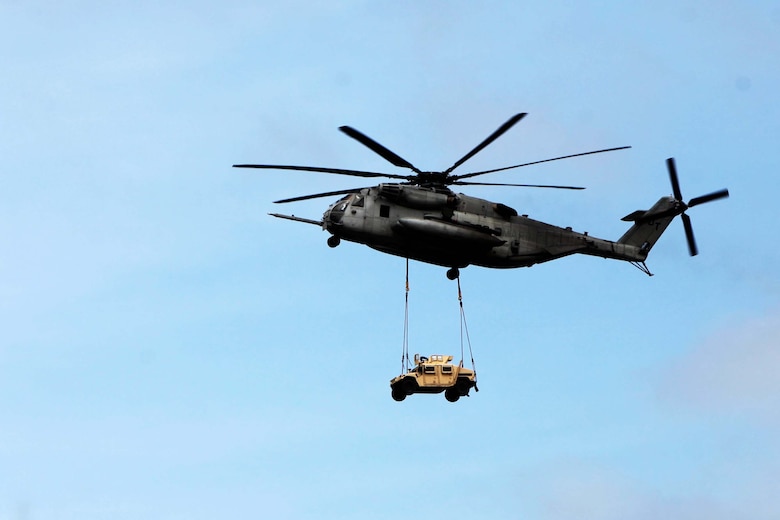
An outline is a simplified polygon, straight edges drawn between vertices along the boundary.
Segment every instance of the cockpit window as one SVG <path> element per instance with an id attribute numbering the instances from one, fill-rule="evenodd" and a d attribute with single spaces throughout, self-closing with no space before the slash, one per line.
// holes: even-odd
<path id="1" fill-rule="evenodd" d="M 353 194 L 349 194 L 338 201 L 334 204 L 330 210 L 326 213 L 328 221 L 335 224 L 340 223 L 347 208 L 350 202 L 351 198 Z"/>
<path id="2" fill-rule="evenodd" d="M 334 207 L 334 209 L 340 212 L 344 212 L 348 206 L 353 196 L 353 194 L 349 193 L 351 194 L 348 194 L 338 201 Z"/>
<path id="3" fill-rule="evenodd" d="M 365 199 L 363 195 L 361 194 L 355 194 L 352 204 L 353 207 L 363 207 Z"/>

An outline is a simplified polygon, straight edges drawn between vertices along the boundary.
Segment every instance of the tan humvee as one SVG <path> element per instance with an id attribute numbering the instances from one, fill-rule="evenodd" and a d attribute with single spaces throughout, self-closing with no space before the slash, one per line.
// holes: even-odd
<path id="1" fill-rule="evenodd" d="M 445 398 L 451 402 L 455 402 L 462 396 L 468 396 L 472 386 L 477 392 L 475 371 L 463 367 L 463 363 L 456 365 L 450 363 L 454 357 L 450 355 L 433 355 L 429 358 L 416 354 L 414 360 L 416 365 L 406 373 L 393 378 L 390 382 L 393 400 L 403 401 L 407 396 L 416 393 L 445 393 Z"/>

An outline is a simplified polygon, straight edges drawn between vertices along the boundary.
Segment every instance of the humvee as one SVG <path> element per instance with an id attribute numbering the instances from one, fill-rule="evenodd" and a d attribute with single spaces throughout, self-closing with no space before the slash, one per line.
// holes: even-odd
<path id="1" fill-rule="evenodd" d="M 456 365 L 450 363 L 454 357 L 450 355 L 433 355 L 426 357 L 415 354 L 414 360 L 415 366 L 406 373 L 393 378 L 390 382 L 392 398 L 397 401 L 403 401 L 407 395 L 418 393 L 445 393 L 445 398 L 451 402 L 455 402 L 462 396 L 468 396 L 472 386 L 477 392 L 475 371 L 463 367 L 463 363 Z"/>

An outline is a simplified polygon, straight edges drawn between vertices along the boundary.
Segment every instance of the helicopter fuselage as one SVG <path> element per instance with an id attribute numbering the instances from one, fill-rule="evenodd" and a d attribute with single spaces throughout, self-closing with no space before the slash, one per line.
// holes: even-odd
<path id="1" fill-rule="evenodd" d="M 644 263 L 650 250 L 674 218 L 681 215 L 691 256 L 698 254 L 690 219 L 685 211 L 693 206 L 729 197 L 728 189 L 724 189 L 683 202 L 673 157 L 666 160 L 674 196 L 662 197 L 648 210 L 637 210 L 621 219 L 634 224 L 615 242 L 531 219 L 506 205 L 453 192 L 448 186 L 482 185 L 568 189 L 585 189 L 573 186 L 475 182 L 471 180 L 479 176 L 542 163 L 630 148 L 626 146 L 567 155 L 488 170 L 457 174 L 452 172 L 503 134 L 528 114 L 517 113 L 445 171 L 422 171 L 404 158 L 352 127 L 342 125 L 339 129 L 395 166 L 410 169 L 414 173 L 406 175 L 328 167 L 262 164 L 235 164 L 233 167 L 315 172 L 366 178 L 388 178 L 405 182 L 385 183 L 372 187 L 311 194 L 274 201 L 284 203 L 347 194 L 329 207 L 320 221 L 288 215 L 271 213 L 276 217 L 320 226 L 332 234 L 327 243 L 332 247 L 337 246 L 341 239 L 364 244 L 383 252 L 451 268 L 446 275 L 453 279 L 458 276 L 458 268 L 473 264 L 493 268 L 526 267 L 577 253 L 626 261 L 651 275 Z"/>
<path id="2" fill-rule="evenodd" d="M 447 188 L 434 188 L 388 183 L 350 193 L 330 206 L 323 216 L 322 227 L 339 239 L 360 243 L 386 253 L 448 267 L 462 267 L 473 265 L 494 268 L 509 268 L 524 267 L 578 253 L 636 262 L 643 262 L 649 250 L 648 245 L 605 240 L 531 219 L 506 205 L 453 192 Z M 339 241 L 331 239 L 328 244 L 335 246 Z"/>

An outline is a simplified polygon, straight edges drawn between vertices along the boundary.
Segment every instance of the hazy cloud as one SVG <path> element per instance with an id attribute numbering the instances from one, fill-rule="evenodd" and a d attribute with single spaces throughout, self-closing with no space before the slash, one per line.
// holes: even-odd
<path id="1" fill-rule="evenodd" d="M 720 414 L 746 415 L 780 425 L 780 380 L 777 376 L 780 370 L 780 309 L 776 308 L 762 315 L 749 318 L 741 322 L 728 324 L 715 331 L 667 371 L 664 380 L 662 394 L 665 398 L 692 406 L 702 411 Z"/>
<path id="2" fill-rule="evenodd" d="M 630 472 L 597 461 L 580 459 L 559 460 L 546 471 L 534 476 L 534 482 L 525 492 L 533 495 L 533 502 L 538 502 L 540 509 L 538 517 L 545 520 L 560 520 L 576 518 L 586 518 L 590 520 L 614 520 L 630 518 L 636 520 L 652 520 L 660 518 L 671 520 L 748 520 L 776 518 L 777 508 L 772 504 L 770 491 L 760 481 L 752 482 L 755 491 L 732 493 L 728 496 L 718 496 L 708 491 L 678 490 L 672 491 L 638 478 Z"/>

